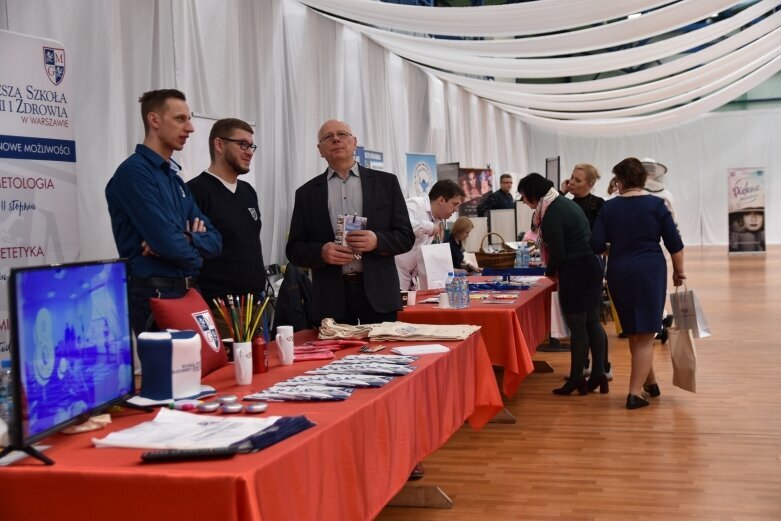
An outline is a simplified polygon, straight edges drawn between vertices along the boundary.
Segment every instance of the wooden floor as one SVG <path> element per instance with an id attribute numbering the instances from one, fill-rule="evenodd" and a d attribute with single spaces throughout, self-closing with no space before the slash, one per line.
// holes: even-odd
<path id="1" fill-rule="evenodd" d="M 463 427 L 445 446 L 424 461 L 426 476 L 419 484 L 439 484 L 456 503 L 451 510 L 385 507 L 378 520 L 436 520 L 459 521 L 490 520 L 753 520 L 781 520 L 781 274 L 781 247 L 775 246 L 764 256 L 727 257 L 726 247 L 686 248 L 685 268 L 690 287 L 696 290 L 709 320 L 713 336 L 698 342 L 698 391 L 695 395 L 673 387 L 669 349 L 656 342 L 655 365 L 662 394 L 650 407 L 629 412 L 624 406 L 628 390 L 629 358 L 627 341 L 617 338 L 611 321 L 606 326 L 615 378 L 607 395 L 561 397 L 551 394 L 568 370 L 568 353 L 537 353 L 535 359 L 549 361 L 557 370 L 551 374 L 532 374 L 523 382 L 516 396 L 506 401 L 509 410 L 520 420 L 516 425 L 489 424 L 479 432 Z"/>

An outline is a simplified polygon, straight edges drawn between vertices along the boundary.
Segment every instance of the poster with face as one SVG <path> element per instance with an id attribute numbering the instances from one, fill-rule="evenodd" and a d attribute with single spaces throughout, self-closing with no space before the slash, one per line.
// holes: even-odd
<path id="1" fill-rule="evenodd" d="M 765 168 L 736 168 L 728 170 L 728 199 L 729 253 L 761 253 L 765 251 Z"/>
<path id="2" fill-rule="evenodd" d="M 459 215 L 470 216 L 477 216 L 477 206 L 481 199 L 493 192 L 492 185 L 492 170 L 480 168 L 459 168 L 458 184 L 464 191 L 466 195 L 464 204 L 459 207 Z"/>

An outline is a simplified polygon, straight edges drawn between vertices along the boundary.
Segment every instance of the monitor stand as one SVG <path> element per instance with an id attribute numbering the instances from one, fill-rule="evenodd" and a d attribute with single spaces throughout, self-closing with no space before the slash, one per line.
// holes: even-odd
<path id="1" fill-rule="evenodd" d="M 31 446 L 26 446 L 18 447 L 11 445 L 4 448 L 0 454 L 0 458 L 1 458 L 15 451 L 23 452 L 34 458 L 38 459 L 46 465 L 53 465 L 54 461 L 49 458 L 35 448 Z"/>

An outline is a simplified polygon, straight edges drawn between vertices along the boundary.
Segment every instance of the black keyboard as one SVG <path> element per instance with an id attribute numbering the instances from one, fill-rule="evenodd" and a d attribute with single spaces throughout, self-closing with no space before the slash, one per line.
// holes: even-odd
<path id="1" fill-rule="evenodd" d="M 163 462 L 171 462 L 192 460 L 215 459 L 221 459 L 233 457 L 238 451 L 238 447 L 222 447 L 218 448 L 186 449 L 168 449 L 164 450 L 148 451 L 141 454 L 141 460 L 146 463 Z"/>

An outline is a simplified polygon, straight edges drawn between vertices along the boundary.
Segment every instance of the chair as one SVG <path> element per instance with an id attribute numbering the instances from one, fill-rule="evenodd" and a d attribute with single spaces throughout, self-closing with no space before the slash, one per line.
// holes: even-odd
<path id="1" fill-rule="evenodd" d="M 271 264 L 266 266 L 265 267 L 265 274 L 266 278 L 265 291 L 266 295 L 269 299 L 269 304 L 271 307 L 271 316 L 268 324 L 273 324 L 278 295 L 274 289 L 274 283 L 284 275 L 279 264 Z"/>

